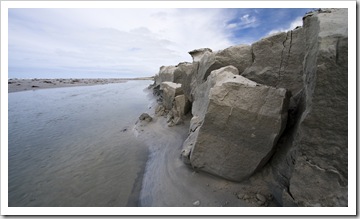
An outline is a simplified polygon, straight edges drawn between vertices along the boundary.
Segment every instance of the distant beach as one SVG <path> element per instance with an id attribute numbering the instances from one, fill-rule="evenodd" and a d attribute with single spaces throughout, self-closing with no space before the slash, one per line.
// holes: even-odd
<path id="1" fill-rule="evenodd" d="M 153 80 L 153 77 L 140 77 L 138 78 L 94 78 L 87 79 L 83 78 L 79 79 L 71 79 L 73 78 L 67 79 L 36 79 L 38 78 L 30 79 L 18 79 L 16 78 L 12 79 L 8 79 L 8 93 L 29 90 L 35 90 L 47 88 L 69 87 L 80 86 L 87 86 L 104 84 L 117 83 L 123 83 L 130 80 Z"/>

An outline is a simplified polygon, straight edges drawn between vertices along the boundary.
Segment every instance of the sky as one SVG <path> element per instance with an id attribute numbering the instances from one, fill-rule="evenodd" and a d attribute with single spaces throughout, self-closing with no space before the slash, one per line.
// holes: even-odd
<path id="1" fill-rule="evenodd" d="M 152 76 L 158 73 L 160 66 L 175 65 L 183 61 L 192 62 L 192 58 L 187 52 L 200 48 L 210 48 L 215 51 L 239 44 L 250 44 L 276 32 L 292 30 L 297 26 L 302 26 L 302 17 L 312 9 L 285 8 L 277 9 L 246 8 L 226 9 L 222 8 L 190 9 L 96 9 L 24 8 L 10 8 L 8 12 L 8 38 L 9 78 L 126 78 Z"/>

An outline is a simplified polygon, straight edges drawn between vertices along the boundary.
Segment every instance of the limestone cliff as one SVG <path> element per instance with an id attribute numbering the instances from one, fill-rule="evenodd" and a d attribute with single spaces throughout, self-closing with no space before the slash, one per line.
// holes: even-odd
<path id="1" fill-rule="evenodd" d="M 183 161 L 198 170 L 203 171 L 231 180 L 241 182 L 245 180 L 266 181 L 266 185 L 278 203 L 283 206 L 347 206 L 348 176 L 347 150 L 348 144 L 347 73 L 348 75 L 347 9 L 323 9 L 306 14 L 303 18 L 303 27 L 299 27 L 286 33 L 280 33 L 264 38 L 250 46 L 239 45 L 215 52 L 208 48 L 199 49 L 189 52 L 193 59 L 193 63 L 181 63 L 176 66 L 163 66 L 155 77 L 154 91 L 162 96 L 162 105 L 156 110 L 162 115 L 168 114 L 169 126 L 176 125 L 189 110 L 192 115 L 188 138 L 185 142 L 181 154 Z"/>

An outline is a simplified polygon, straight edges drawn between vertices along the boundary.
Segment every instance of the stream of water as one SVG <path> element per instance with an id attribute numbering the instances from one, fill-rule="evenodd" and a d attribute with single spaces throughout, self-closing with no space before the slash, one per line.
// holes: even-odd
<path id="1" fill-rule="evenodd" d="M 76 207 L 87 206 L 117 206 L 136 205 L 134 194 L 138 192 L 135 187 L 144 170 L 148 154 L 147 148 L 135 138 L 131 130 L 139 115 L 148 109 L 150 102 L 148 95 L 144 90 L 152 81 L 129 81 L 125 83 L 77 87 L 47 89 L 9 93 L 8 126 L 9 135 L 8 148 L 8 166 L 9 206 L 72 206 Z"/>

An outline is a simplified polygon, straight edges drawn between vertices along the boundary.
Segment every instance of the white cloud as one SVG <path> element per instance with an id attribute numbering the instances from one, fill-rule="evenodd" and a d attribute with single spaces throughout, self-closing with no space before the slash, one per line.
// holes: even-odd
<path id="1" fill-rule="evenodd" d="M 292 21 L 288 27 L 289 28 L 280 28 L 274 29 L 268 32 L 267 34 L 268 36 L 271 35 L 281 32 L 286 32 L 294 29 L 299 26 L 302 26 L 303 24 L 302 17 L 298 17 L 293 21 Z"/>
<path id="2" fill-rule="evenodd" d="M 227 25 L 227 28 L 230 29 L 236 28 L 238 25 L 235 23 L 231 23 Z"/>
<path id="3" fill-rule="evenodd" d="M 251 23 L 255 21 L 255 18 L 254 17 L 250 17 L 250 16 L 251 15 L 248 14 L 244 15 L 240 18 L 242 22 L 246 24 Z"/>
<path id="4" fill-rule="evenodd" d="M 79 71 L 83 69 L 118 72 L 126 70 L 128 74 L 154 75 L 161 65 L 174 65 L 183 61 L 192 61 L 187 52 L 197 48 L 208 47 L 214 50 L 222 49 L 231 45 L 223 22 L 229 19 L 220 9 L 205 10 L 197 9 L 75 9 L 10 9 L 9 24 L 9 68 L 22 67 L 52 69 L 75 69 Z M 244 17 L 245 23 L 252 20 L 248 17 Z"/>
<path id="5" fill-rule="evenodd" d="M 249 28 L 253 28 L 259 25 L 255 16 L 252 16 L 248 14 L 244 14 L 246 15 L 241 16 L 237 22 L 233 22 L 228 24 L 226 27 L 228 29 L 234 29 L 239 30 Z"/>

